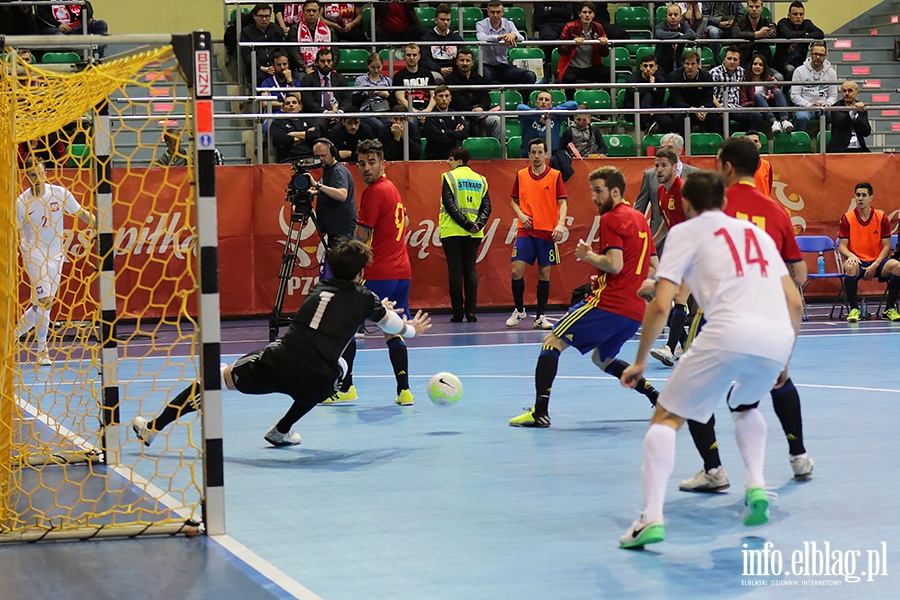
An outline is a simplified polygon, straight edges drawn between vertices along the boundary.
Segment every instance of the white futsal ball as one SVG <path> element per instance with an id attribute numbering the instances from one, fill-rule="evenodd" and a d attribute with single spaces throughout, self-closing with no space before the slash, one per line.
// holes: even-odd
<path id="1" fill-rule="evenodd" d="M 429 382 L 428 387 L 428 394 L 431 400 L 435 405 L 444 406 L 455 403 L 461 398 L 463 391 L 463 387 L 461 382 L 457 376 L 448 372 L 441 372 L 434 375 Z"/>

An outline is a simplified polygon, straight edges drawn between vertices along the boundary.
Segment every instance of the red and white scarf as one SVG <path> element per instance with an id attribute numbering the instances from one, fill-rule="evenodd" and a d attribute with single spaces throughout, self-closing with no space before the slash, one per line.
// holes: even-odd
<path id="1" fill-rule="evenodd" d="M 331 33 L 329 27 L 319 18 L 316 28 L 314 37 L 308 27 L 305 21 L 300 21 L 298 25 L 298 42 L 320 42 L 331 43 Z M 301 55 L 306 65 L 311 66 L 315 63 L 317 51 L 322 48 L 328 47 L 327 46 L 319 46 L 301 47 L 300 50 Z"/>

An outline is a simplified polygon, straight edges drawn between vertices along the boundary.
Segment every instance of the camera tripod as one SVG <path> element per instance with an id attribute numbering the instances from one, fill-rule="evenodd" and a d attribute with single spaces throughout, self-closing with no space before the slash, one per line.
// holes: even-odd
<path id="1" fill-rule="evenodd" d="M 273 308 L 269 322 L 269 341 L 275 341 L 278 336 L 280 326 L 290 324 L 292 316 L 285 316 L 282 312 L 287 287 L 297 263 L 298 256 L 300 249 L 300 236 L 302 231 L 311 219 L 320 240 L 324 240 L 316 218 L 312 211 L 299 212 L 292 206 L 290 223 L 287 233 L 281 265 L 278 276 L 279 281 L 277 289 Z"/>

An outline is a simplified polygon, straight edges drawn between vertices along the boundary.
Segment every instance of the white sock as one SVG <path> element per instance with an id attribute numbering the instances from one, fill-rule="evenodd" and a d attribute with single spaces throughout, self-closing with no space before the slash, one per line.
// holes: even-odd
<path id="1" fill-rule="evenodd" d="M 765 487 L 764 472 L 763 474 L 767 431 L 767 427 L 764 417 L 757 408 L 744 411 L 732 413 L 735 430 L 735 438 L 746 467 L 746 475 L 745 484 L 746 488 L 755 487 Z"/>
<path id="2" fill-rule="evenodd" d="M 39 352 L 47 352 L 47 340 L 49 332 L 50 322 L 50 309 L 42 306 L 36 306 L 38 317 L 36 327 L 36 336 Z"/>
<path id="3" fill-rule="evenodd" d="M 651 424 L 644 438 L 643 448 L 642 476 L 645 501 L 645 506 L 642 516 L 644 522 L 663 521 L 663 508 L 667 482 L 674 469 L 674 456 L 676 444 L 676 430 L 669 426 L 661 424 Z"/>
<path id="4" fill-rule="evenodd" d="M 809 458 L 808 457 L 808 453 L 804 451 L 804 453 L 797 455 L 790 455 L 790 461 L 792 462 L 796 460 Z"/>
<path id="5" fill-rule="evenodd" d="M 31 330 L 38 322 L 39 318 L 39 314 L 36 307 L 33 303 L 25 312 L 20 319 L 16 334 L 16 338 L 20 337 L 25 333 Z"/>

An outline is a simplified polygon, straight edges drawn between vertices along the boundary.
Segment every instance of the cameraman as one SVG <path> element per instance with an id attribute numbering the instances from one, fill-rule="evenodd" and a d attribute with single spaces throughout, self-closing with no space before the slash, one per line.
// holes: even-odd
<path id="1" fill-rule="evenodd" d="M 348 169 L 338 161 L 334 144 L 328 138 L 318 138 L 313 145 L 313 155 L 321 160 L 323 171 L 322 178 L 318 181 L 310 174 L 311 185 L 317 190 L 317 219 L 320 232 L 325 238 L 323 243 L 327 249 L 332 249 L 342 242 L 353 238 L 356 226 L 357 214 L 353 179 Z M 323 260 L 321 278 L 326 279 L 331 278 L 331 271 L 326 260 Z"/>

